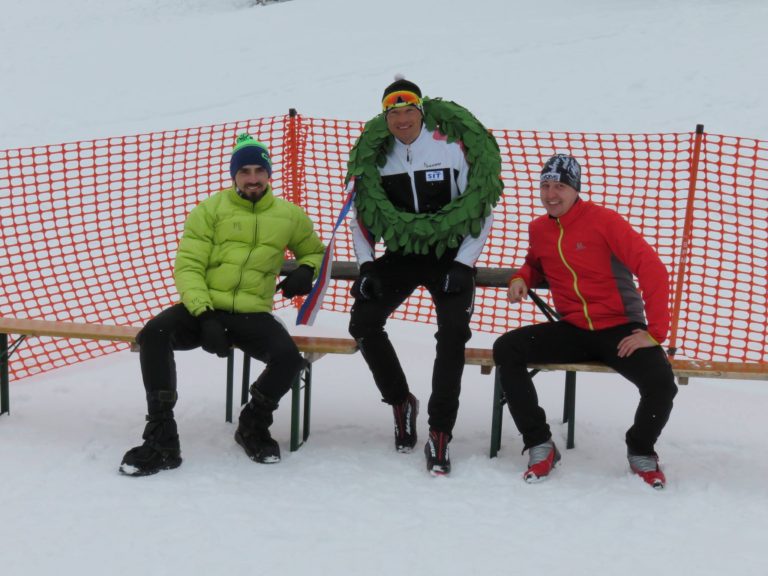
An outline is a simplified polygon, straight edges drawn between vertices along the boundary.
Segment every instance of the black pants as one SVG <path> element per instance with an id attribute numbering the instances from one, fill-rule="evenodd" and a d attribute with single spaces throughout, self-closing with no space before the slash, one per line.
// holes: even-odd
<path id="1" fill-rule="evenodd" d="M 646 327 L 634 323 L 596 331 L 584 330 L 561 321 L 528 326 L 510 332 L 500 337 L 494 344 L 494 358 L 511 414 L 527 448 L 547 441 L 551 435 L 544 410 L 539 406 L 536 391 L 527 368 L 527 363 L 558 363 L 602 361 L 634 384 L 640 392 L 640 400 L 632 427 L 626 432 L 626 441 L 629 451 L 635 454 L 654 455 L 654 446 L 669 417 L 677 390 L 672 369 L 665 353 L 660 346 L 639 349 L 626 358 L 617 357 L 617 347 L 620 340 L 631 334 L 633 329 Z"/>
<path id="2" fill-rule="evenodd" d="M 190 350 L 200 346 L 200 322 L 187 311 L 183 304 L 177 304 L 163 311 L 148 322 L 136 337 L 140 347 L 140 362 L 150 415 L 172 409 L 176 396 L 176 370 L 174 350 Z M 284 327 L 270 313 L 231 313 L 216 311 L 215 313 L 228 332 L 232 345 L 266 364 L 255 385 L 263 395 L 276 403 L 289 389 L 301 369 L 303 360 L 293 340 Z"/>
<path id="3" fill-rule="evenodd" d="M 383 296 L 375 300 L 356 299 L 351 311 L 350 334 L 356 339 L 384 401 L 389 404 L 401 404 L 409 395 L 409 386 L 397 356 L 384 327 L 389 317 L 419 285 L 425 287 L 432 297 L 437 317 L 436 350 L 432 381 L 432 393 L 428 405 L 429 427 L 450 434 L 456 422 L 464 363 L 465 346 L 471 335 L 469 324 L 473 308 L 474 288 L 458 294 L 445 294 L 440 287 L 453 259 L 452 255 L 438 259 L 433 256 L 406 256 L 388 253 L 375 261 L 375 269 L 382 281 Z"/>

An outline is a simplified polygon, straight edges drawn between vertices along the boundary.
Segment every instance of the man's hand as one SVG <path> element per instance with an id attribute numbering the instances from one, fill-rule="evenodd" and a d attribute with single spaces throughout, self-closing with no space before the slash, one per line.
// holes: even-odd
<path id="1" fill-rule="evenodd" d="M 472 290 L 474 286 L 475 269 L 460 262 L 454 261 L 443 279 L 442 288 L 444 293 L 449 294 L 456 294 L 467 291 Z"/>
<path id="2" fill-rule="evenodd" d="M 223 358 L 228 356 L 231 345 L 228 337 L 226 328 L 222 324 L 214 310 L 209 309 L 202 313 L 198 318 L 200 325 L 200 336 L 202 348 L 207 352 Z"/>
<path id="3" fill-rule="evenodd" d="M 634 329 L 632 334 L 622 339 L 619 343 L 617 349 L 619 358 L 628 357 L 638 349 L 657 346 L 659 345 L 650 335 L 646 330 L 640 329 Z"/>
<path id="4" fill-rule="evenodd" d="M 301 265 L 290 273 L 277 285 L 276 290 L 282 290 L 283 297 L 288 298 L 308 294 L 312 288 L 312 281 L 314 274 L 314 269 L 307 265 Z"/>
<path id="5" fill-rule="evenodd" d="M 365 300 L 374 300 L 379 298 L 383 295 L 382 288 L 382 283 L 380 278 L 377 273 L 373 262 L 366 262 L 360 266 L 360 273 L 358 279 L 354 282 L 350 291 L 352 296 L 358 299 Z"/>
<path id="6" fill-rule="evenodd" d="M 511 303 L 517 303 L 522 301 L 523 297 L 527 294 L 528 290 L 525 281 L 520 278 L 516 278 L 509 284 L 508 291 L 508 298 Z"/>

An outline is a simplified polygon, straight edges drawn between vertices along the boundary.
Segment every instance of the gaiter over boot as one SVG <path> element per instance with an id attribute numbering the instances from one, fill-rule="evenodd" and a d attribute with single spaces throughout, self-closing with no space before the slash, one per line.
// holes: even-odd
<path id="1" fill-rule="evenodd" d="M 263 395 L 256 387 L 251 387 L 252 398 L 244 407 L 239 417 L 239 424 L 235 436 L 236 442 L 242 446 L 248 456 L 256 462 L 267 464 L 280 462 L 280 451 L 278 443 L 272 438 L 269 429 L 273 421 L 273 412 L 278 407 L 278 403 Z"/>
<path id="2" fill-rule="evenodd" d="M 122 474 L 130 476 L 144 476 L 154 474 L 160 471 L 179 467 L 182 461 L 176 423 L 171 410 L 163 413 L 147 416 L 147 422 L 143 435 L 144 443 L 129 450 L 123 458 L 119 470 Z"/>

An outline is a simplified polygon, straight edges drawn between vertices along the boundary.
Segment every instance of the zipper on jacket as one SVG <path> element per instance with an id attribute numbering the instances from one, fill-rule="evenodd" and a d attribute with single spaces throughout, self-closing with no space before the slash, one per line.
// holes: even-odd
<path id="1" fill-rule="evenodd" d="M 234 313 L 235 311 L 235 304 L 237 292 L 241 284 L 246 264 L 249 260 L 252 253 L 256 246 L 257 235 L 258 229 L 257 218 L 254 224 L 254 230 L 253 241 L 250 249 L 240 269 L 240 276 L 237 283 L 233 289 L 232 308 L 231 312 Z M 252 203 L 252 213 L 255 213 L 256 203 Z"/>
<path id="2" fill-rule="evenodd" d="M 420 209 L 419 204 L 418 195 L 416 191 L 415 178 L 414 172 L 411 166 L 412 160 L 410 150 L 412 144 L 407 144 L 409 145 L 405 145 L 407 169 L 409 177 L 411 187 L 411 191 L 414 204 L 415 213 L 420 213 Z"/>
<path id="3" fill-rule="evenodd" d="M 560 232 L 557 244 L 558 250 L 561 260 L 565 266 L 570 272 L 573 278 L 573 289 L 579 299 L 582 303 L 583 312 L 588 324 L 590 330 L 594 330 L 593 324 L 589 315 L 587 303 L 579 291 L 577 274 L 568 263 L 564 255 L 562 248 L 562 242 L 564 234 L 564 229 L 559 219 L 556 219 Z"/>

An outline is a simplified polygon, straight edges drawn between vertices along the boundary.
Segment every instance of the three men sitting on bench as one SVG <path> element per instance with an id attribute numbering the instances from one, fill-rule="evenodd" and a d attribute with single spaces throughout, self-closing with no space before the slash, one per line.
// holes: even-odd
<path id="1" fill-rule="evenodd" d="M 548 160 L 541 173 L 540 197 L 547 214 L 530 223 L 530 244 L 524 265 L 509 283 L 509 301 L 518 303 L 531 287 L 546 279 L 562 320 L 519 328 L 500 337 L 494 345 L 494 358 L 510 411 L 530 457 L 524 479 L 530 483 L 546 478 L 560 459 L 527 369 L 528 363 L 564 363 L 600 360 L 638 386 L 641 397 L 632 427 L 625 433 L 630 469 L 655 488 L 664 488 L 665 481 L 654 446 L 668 419 L 677 390 L 671 366 L 660 344 L 666 339 L 669 326 L 669 280 L 667 270 L 652 247 L 619 214 L 580 198 L 581 169 L 574 157 L 558 154 Z M 200 347 L 224 358 L 233 344 L 267 365 L 251 389 L 252 397 L 241 412 L 235 439 L 253 460 L 263 463 L 279 462 L 281 451 L 269 432 L 273 411 L 300 371 L 302 359 L 287 330 L 271 315 L 276 279 L 286 247 L 295 254 L 299 267 L 276 286 L 286 298 L 309 293 L 325 249 L 301 208 L 271 195 L 271 165 L 266 147 L 243 134 L 233 151 L 230 167 L 233 186 L 200 203 L 187 218 L 175 263 L 175 279 L 182 302 L 156 315 L 137 336 L 149 411 L 142 444 L 126 452 L 119 469 L 124 475 L 141 476 L 180 466 L 181 452 L 173 409 L 177 399 L 174 351 Z M 385 284 L 366 260 L 352 292 L 357 296 L 350 329 L 357 338 L 367 362 L 376 366 L 379 352 L 366 348 L 371 335 L 359 333 L 360 309 L 381 298 Z M 417 403 L 408 393 L 401 422 L 397 419 L 399 403 L 394 402 L 397 440 L 405 433 L 411 440 L 397 445 L 400 451 L 415 444 Z M 430 452 L 432 429 L 427 447 L 428 470 L 435 475 L 450 472 L 447 446 L 451 433 Z M 398 81 L 393 88 L 412 90 L 415 100 L 403 106 L 419 109 L 420 92 L 409 83 Z M 391 310 L 407 296 L 408 291 L 393 295 L 385 310 Z M 451 295 L 452 267 L 444 266 L 446 294 Z M 633 275 L 639 279 L 640 291 L 634 284 Z M 435 276 L 435 294 L 439 294 L 438 280 Z"/>

